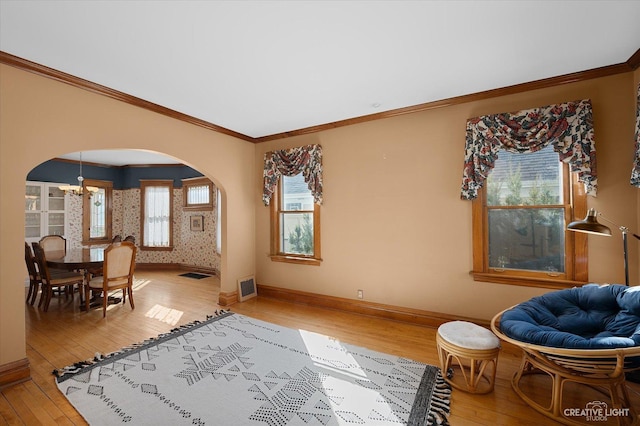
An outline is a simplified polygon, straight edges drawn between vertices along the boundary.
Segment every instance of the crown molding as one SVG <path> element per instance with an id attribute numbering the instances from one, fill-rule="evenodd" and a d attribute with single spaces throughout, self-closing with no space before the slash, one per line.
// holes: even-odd
<path id="1" fill-rule="evenodd" d="M 256 143 L 266 142 L 296 136 L 307 134 L 344 126 L 430 110 L 498 97 L 529 91 L 572 83 L 619 74 L 632 71 L 640 65 L 640 48 L 627 62 L 569 74 L 534 81 L 510 86 L 421 104 L 349 119 L 321 125 L 304 128 L 254 139 Z"/>
<path id="2" fill-rule="evenodd" d="M 640 47 L 629 59 L 626 63 L 630 68 L 634 71 L 640 67 Z"/>
<path id="3" fill-rule="evenodd" d="M 27 60 L 4 52 L 0 50 L 0 63 L 8 65 L 99 94 L 139 107 L 220 133 L 235 137 L 248 142 L 259 143 L 314 133 L 340 127 L 451 106 L 555 86 L 572 83 L 619 74 L 636 70 L 640 65 L 640 48 L 626 62 L 618 64 L 534 81 L 450 98 L 363 116 L 348 119 L 304 128 L 256 138 L 251 137 L 153 103 L 101 85 Z"/>
<path id="4" fill-rule="evenodd" d="M 255 142 L 252 137 L 225 128 L 194 117 L 133 96 L 110 88 L 30 61 L 10 54 L 0 50 L 0 62 L 7 65 L 64 83 L 123 102 L 135 106 L 195 125 L 220 133 L 235 137 L 244 141 Z"/>

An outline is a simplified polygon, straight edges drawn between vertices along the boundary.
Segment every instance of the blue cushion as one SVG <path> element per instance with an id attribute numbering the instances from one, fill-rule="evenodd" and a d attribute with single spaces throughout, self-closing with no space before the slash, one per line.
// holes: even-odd
<path id="1" fill-rule="evenodd" d="M 617 284 L 607 285 L 588 284 L 582 287 L 551 292 L 520 304 L 504 313 L 501 318 L 500 329 L 505 335 L 520 341 L 545 346 L 576 349 L 605 349 L 640 346 L 640 287 L 629 287 Z"/>

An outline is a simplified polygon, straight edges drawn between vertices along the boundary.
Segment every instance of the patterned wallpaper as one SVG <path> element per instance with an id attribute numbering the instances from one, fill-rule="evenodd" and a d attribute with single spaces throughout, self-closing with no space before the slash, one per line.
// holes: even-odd
<path id="1" fill-rule="evenodd" d="M 82 246 L 81 242 L 82 238 L 82 198 L 74 195 L 67 194 L 65 202 L 67 211 L 68 225 L 67 231 L 65 237 L 67 241 L 67 248 L 81 248 Z"/>
<path id="2" fill-rule="evenodd" d="M 174 218 L 173 229 L 174 249 L 170 251 L 150 251 L 138 250 L 137 257 L 137 263 L 174 263 L 215 270 L 219 275 L 220 269 L 220 254 L 216 253 L 216 221 L 215 206 L 218 202 L 214 197 L 214 209 L 210 211 L 183 211 L 183 188 L 173 189 L 173 210 Z M 140 220 L 140 189 L 117 190 L 113 190 L 113 201 L 112 234 L 124 237 L 131 235 L 135 236 L 137 246 L 141 243 Z M 67 195 L 67 201 L 69 224 L 66 238 L 69 247 L 81 248 L 82 232 L 82 201 L 80 197 Z M 204 231 L 190 231 L 190 217 L 195 215 L 204 217 Z M 215 187 L 213 193 L 215 198 L 216 191 Z"/>

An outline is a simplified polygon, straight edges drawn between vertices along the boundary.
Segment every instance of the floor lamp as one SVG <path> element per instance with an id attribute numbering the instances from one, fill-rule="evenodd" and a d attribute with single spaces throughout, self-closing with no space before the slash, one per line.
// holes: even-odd
<path id="1" fill-rule="evenodd" d="M 629 286 L 628 250 L 628 241 L 627 236 L 629 233 L 629 229 L 624 226 L 619 226 L 609 220 L 600 213 L 597 212 L 593 209 L 589 209 L 588 213 L 584 220 L 571 222 L 567 227 L 568 230 L 606 236 L 611 236 L 611 232 L 610 228 L 598 222 L 597 217 L 598 215 L 604 220 L 619 228 L 622 234 L 623 240 L 624 268 L 625 268 L 625 285 Z M 634 233 L 631 234 L 640 241 L 640 236 Z"/>

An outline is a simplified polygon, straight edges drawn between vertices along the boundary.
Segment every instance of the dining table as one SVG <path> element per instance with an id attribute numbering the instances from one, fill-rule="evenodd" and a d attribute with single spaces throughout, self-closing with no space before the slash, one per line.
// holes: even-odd
<path id="1" fill-rule="evenodd" d="M 85 278 L 85 285 L 91 278 L 91 271 L 102 270 L 104 262 L 104 249 L 108 246 L 96 246 L 66 249 L 66 252 L 51 252 L 46 254 L 47 266 L 51 268 L 61 269 L 71 271 L 83 271 Z M 102 297 L 91 297 L 90 304 L 90 308 L 102 306 Z M 80 292 L 80 309 L 85 311 L 84 294 L 84 288 Z M 116 297 L 108 296 L 109 304 L 119 303 L 122 299 Z"/>
<path id="2" fill-rule="evenodd" d="M 69 249 L 64 252 L 50 252 L 46 254 L 47 265 L 52 268 L 70 270 L 84 270 L 84 271 L 102 268 L 104 261 L 104 246 L 91 246 L 93 247 L 73 248 Z"/>

